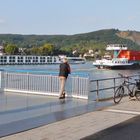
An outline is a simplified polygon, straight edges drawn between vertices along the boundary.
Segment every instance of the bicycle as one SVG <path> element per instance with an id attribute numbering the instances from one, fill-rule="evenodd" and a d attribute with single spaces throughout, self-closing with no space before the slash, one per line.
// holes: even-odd
<path id="1" fill-rule="evenodd" d="M 140 79 L 135 79 L 135 83 L 131 82 L 129 82 L 129 79 L 131 79 L 131 77 L 125 76 L 121 74 L 117 74 L 120 76 L 123 78 L 124 78 L 124 79 L 121 85 L 115 90 L 114 94 L 114 98 L 112 99 L 114 99 L 114 103 L 119 103 L 125 94 L 124 95 L 125 91 L 125 88 L 129 89 L 128 90 L 128 96 L 129 94 L 130 98 L 132 97 L 136 97 L 137 100 L 140 100 Z M 130 85 L 132 85 L 132 87 L 130 90 Z"/>

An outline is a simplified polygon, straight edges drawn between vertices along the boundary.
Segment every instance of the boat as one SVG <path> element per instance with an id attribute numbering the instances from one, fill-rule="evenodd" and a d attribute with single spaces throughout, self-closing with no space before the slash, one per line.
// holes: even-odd
<path id="1" fill-rule="evenodd" d="M 93 64 L 96 67 L 100 69 L 131 69 L 140 68 L 140 51 L 136 51 L 128 50 L 126 46 L 127 45 L 120 44 L 111 44 L 107 45 L 107 46 L 106 50 L 110 51 L 114 51 L 113 58 L 109 59 L 102 58 L 104 59 L 94 61 Z"/>
<path id="2" fill-rule="evenodd" d="M 31 65 L 38 64 L 36 65 L 43 64 L 59 64 L 61 63 L 61 59 L 57 56 L 40 56 L 24 55 L 1 55 L 0 58 L 0 65 Z"/>
<path id="3" fill-rule="evenodd" d="M 84 64 L 86 61 L 86 59 L 82 57 L 67 57 L 68 61 L 68 63 L 73 64 Z"/>
<path id="4" fill-rule="evenodd" d="M 105 59 L 99 60 L 98 60 L 95 62 L 93 62 L 93 65 L 100 69 L 104 69 L 102 68 L 107 69 L 128 69 L 133 67 L 137 65 L 136 64 L 132 62 L 129 62 L 127 58 L 114 58 L 110 60 Z"/>
<path id="5" fill-rule="evenodd" d="M 62 58 L 58 56 L 43 56 L 27 55 L 0 55 L 0 65 L 37 65 L 52 64 L 58 64 L 62 63 Z M 83 64 L 87 61 L 86 60 L 85 58 L 77 57 L 67 57 L 69 63 L 72 64 Z"/>

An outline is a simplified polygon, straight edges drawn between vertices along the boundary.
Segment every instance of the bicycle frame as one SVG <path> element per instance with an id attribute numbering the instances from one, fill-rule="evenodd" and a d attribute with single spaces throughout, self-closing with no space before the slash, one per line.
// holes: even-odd
<path id="1" fill-rule="evenodd" d="M 133 96 L 134 96 L 132 91 L 133 91 L 134 86 L 136 86 L 136 83 L 134 83 L 127 81 L 124 79 L 123 83 L 121 85 L 128 90 L 128 95 L 132 97 Z M 130 85 L 133 85 L 132 89 L 130 89 Z"/>

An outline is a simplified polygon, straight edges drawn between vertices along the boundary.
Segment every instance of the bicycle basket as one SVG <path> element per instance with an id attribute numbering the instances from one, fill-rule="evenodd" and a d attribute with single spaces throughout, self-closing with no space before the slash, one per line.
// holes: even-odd
<path id="1" fill-rule="evenodd" d="M 135 83 L 137 84 L 136 85 L 139 90 L 140 90 L 140 81 Z"/>

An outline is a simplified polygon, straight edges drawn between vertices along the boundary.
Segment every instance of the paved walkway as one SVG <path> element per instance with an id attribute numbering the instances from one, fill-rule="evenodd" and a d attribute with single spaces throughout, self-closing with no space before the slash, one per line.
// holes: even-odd
<path id="1" fill-rule="evenodd" d="M 33 95 L 14 93 L 4 93 L 0 94 L 0 137 L 2 137 L 20 132 L 49 124 L 55 122 L 66 119 L 83 114 L 94 111 L 103 107 L 106 106 L 112 105 L 112 102 L 106 101 L 108 102 L 98 102 L 71 98 L 67 98 L 64 100 L 60 100 L 56 97 Z"/>
<path id="2" fill-rule="evenodd" d="M 127 96 L 120 104 L 106 107 L 98 110 L 70 118 L 52 123 L 44 126 L 33 129 L 19 133 L 12 135 L 6 137 L 0 138 L 0 140 L 47 140 L 76 140 L 81 139 L 94 134 L 100 131 L 120 123 L 137 116 L 140 114 L 140 102 L 132 100 L 130 101 Z"/>

